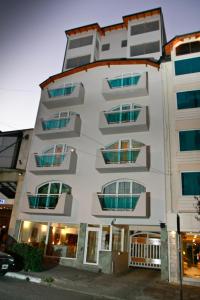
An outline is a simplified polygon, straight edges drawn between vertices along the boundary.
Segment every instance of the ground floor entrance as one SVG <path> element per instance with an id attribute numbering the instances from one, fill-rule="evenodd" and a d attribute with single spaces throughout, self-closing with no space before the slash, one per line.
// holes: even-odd
<path id="1" fill-rule="evenodd" d="M 129 260 L 129 266 L 133 266 L 145 268 L 160 269 L 161 267 L 161 242 L 160 235 L 159 233 L 143 232 L 138 232 L 136 233 L 131 235 L 130 238 Z"/>
<path id="2" fill-rule="evenodd" d="M 9 227 L 10 220 L 12 212 L 12 205 L 4 205 L 0 204 L 0 227 L 4 227 L 3 226 L 7 228 Z"/>
<path id="3" fill-rule="evenodd" d="M 182 247 L 183 267 L 183 276 L 199 279 L 200 279 L 200 234 L 190 233 L 182 233 Z"/>

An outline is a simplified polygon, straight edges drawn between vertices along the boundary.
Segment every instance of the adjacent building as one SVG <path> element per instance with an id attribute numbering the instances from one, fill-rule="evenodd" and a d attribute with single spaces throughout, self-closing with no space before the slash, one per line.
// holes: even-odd
<path id="1" fill-rule="evenodd" d="M 169 277 L 170 281 L 179 281 L 178 252 L 180 250 L 182 254 L 182 269 L 184 280 L 200 280 L 200 208 L 196 199 L 200 194 L 200 55 L 200 32 L 196 32 L 175 37 L 165 45 L 165 60 L 161 65 L 163 77 L 165 96 L 165 117 L 166 134 L 165 138 L 166 144 L 166 181 L 167 187 L 166 191 L 167 207 L 167 225 L 169 237 Z M 178 243 L 177 234 L 177 214 L 180 219 L 181 243 Z"/>
<path id="2" fill-rule="evenodd" d="M 16 219 L 17 216 L 20 197 L 20 195 L 28 157 L 30 144 L 32 133 L 32 129 L 27 129 L 23 130 L 18 130 L 14 131 L 0 132 L 0 227 L 4 227 L 9 228 L 9 234 L 14 235 Z"/>
<path id="3" fill-rule="evenodd" d="M 43 248 L 46 256 L 59 257 L 62 264 L 81 268 L 101 270 L 106 273 L 119 272 L 132 266 L 162 269 L 163 276 L 167 276 L 167 238 L 165 212 L 164 126 L 163 119 L 164 94 L 159 60 L 162 55 L 162 48 L 166 41 L 162 12 L 160 8 L 123 17 L 123 23 L 102 27 L 96 23 L 66 31 L 67 43 L 62 72 L 52 76 L 41 84 L 41 98 L 28 161 L 27 170 L 23 187 L 18 218 L 19 229 L 18 236 L 19 241 Z"/>

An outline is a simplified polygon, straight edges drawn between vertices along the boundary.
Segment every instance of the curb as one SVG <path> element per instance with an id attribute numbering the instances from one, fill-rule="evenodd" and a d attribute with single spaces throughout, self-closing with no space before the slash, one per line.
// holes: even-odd
<path id="1" fill-rule="evenodd" d="M 31 276 L 18 273 L 12 272 L 8 272 L 4 275 L 11 278 L 16 278 L 21 280 L 25 280 L 31 282 L 37 283 L 41 283 L 42 279 L 38 277 L 35 277 Z"/>

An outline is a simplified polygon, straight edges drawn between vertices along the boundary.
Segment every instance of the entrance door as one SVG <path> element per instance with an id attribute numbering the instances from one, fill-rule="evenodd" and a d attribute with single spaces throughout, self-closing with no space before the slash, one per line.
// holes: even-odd
<path id="1" fill-rule="evenodd" d="M 150 233 L 144 233 L 140 233 L 134 234 L 130 236 L 130 241 L 129 262 L 129 266 L 132 266 L 148 268 L 159 269 L 161 268 L 160 247 L 161 242 L 160 241 L 160 234 Z"/>
<path id="2" fill-rule="evenodd" d="M 86 233 L 86 246 L 85 250 L 84 263 L 93 264 L 98 264 L 99 256 L 99 246 L 100 240 L 99 236 L 100 232 L 100 228 L 92 227 L 88 227 Z"/>

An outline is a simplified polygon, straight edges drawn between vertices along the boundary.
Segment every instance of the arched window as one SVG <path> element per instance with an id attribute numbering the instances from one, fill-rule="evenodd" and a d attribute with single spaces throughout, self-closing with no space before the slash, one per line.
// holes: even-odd
<path id="1" fill-rule="evenodd" d="M 116 123 L 135 122 L 136 121 L 138 117 L 142 107 L 138 105 L 132 104 L 121 104 L 123 105 L 119 105 L 106 112 L 105 113 L 105 114 L 107 121 L 109 124 Z"/>
<path id="2" fill-rule="evenodd" d="M 146 192 L 146 188 L 142 185 L 134 181 L 127 179 L 120 179 L 122 180 L 118 180 L 105 184 L 102 188 L 102 193 L 98 194 L 102 209 L 105 210 L 134 210 L 136 206 L 141 193 L 145 193 Z"/>
<path id="3" fill-rule="evenodd" d="M 138 156 L 142 146 L 144 146 L 144 144 L 130 139 L 125 139 L 127 140 L 120 140 L 108 145 L 103 149 L 102 150 L 103 157 L 106 164 L 125 163 L 134 163 L 136 160 Z"/>
<path id="4" fill-rule="evenodd" d="M 176 54 L 177 56 L 193 53 L 200 52 L 200 41 L 196 41 L 194 42 L 186 43 L 182 44 L 177 47 L 176 48 Z"/>
<path id="5" fill-rule="evenodd" d="M 28 196 L 29 202 L 29 207 L 32 208 L 43 209 L 47 208 L 50 209 L 54 209 L 56 206 L 58 202 L 59 198 L 63 193 L 70 194 L 71 194 L 71 187 L 61 182 L 56 182 L 52 181 L 52 182 L 43 183 L 36 188 L 36 195 L 30 195 Z"/>

